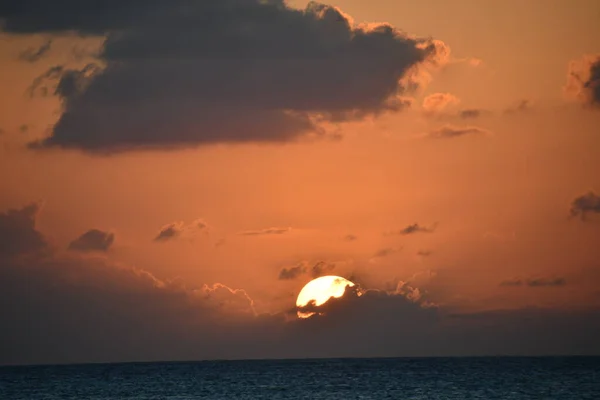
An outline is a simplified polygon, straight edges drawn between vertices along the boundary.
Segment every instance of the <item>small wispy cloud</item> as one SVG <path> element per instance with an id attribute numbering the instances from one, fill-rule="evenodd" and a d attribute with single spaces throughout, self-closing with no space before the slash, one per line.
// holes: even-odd
<path id="1" fill-rule="evenodd" d="M 179 221 L 168 224 L 163 226 L 159 231 L 157 235 L 154 239 L 154 241 L 163 242 L 171 240 L 176 238 L 187 232 L 194 233 L 192 232 L 204 231 L 208 232 L 209 226 L 203 219 L 198 219 L 193 221 L 189 224 L 185 224 L 183 221 Z"/>
<path id="2" fill-rule="evenodd" d="M 435 129 L 429 132 L 427 136 L 434 139 L 448 139 L 460 137 L 464 136 L 477 135 L 489 136 L 493 134 L 485 129 L 473 126 L 462 126 L 462 127 L 451 125 L 448 125 Z"/>
<path id="3" fill-rule="evenodd" d="M 280 235 L 285 234 L 291 231 L 293 229 L 290 227 L 285 228 L 275 227 L 270 227 L 272 228 L 268 228 L 259 230 L 249 230 L 240 232 L 237 234 L 244 236 L 250 236 L 271 235 Z"/>
<path id="4" fill-rule="evenodd" d="M 437 223 L 432 225 L 433 226 L 427 227 L 423 226 L 417 223 L 409 225 L 402 229 L 394 231 L 388 231 L 383 234 L 387 236 L 402 235 L 404 236 L 419 233 L 433 233 L 437 227 Z"/>
<path id="5" fill-rule="evenodd" d="M 513 279 L 504 281 L 500 283 L 500 286 L 507 287 L 529 287 L 533 288 L 550 287 L 561 287 L 566 285 L 567 283 L 566 279 L 561 277 L 556 278 L 540 278 L 518 279 Z"/>

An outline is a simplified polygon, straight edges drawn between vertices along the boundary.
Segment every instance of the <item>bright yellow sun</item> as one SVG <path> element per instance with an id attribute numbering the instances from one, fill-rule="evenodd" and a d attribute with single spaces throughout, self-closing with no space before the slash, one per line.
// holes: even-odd
<path id="1" fill-rule="evenodd" d="M 324 276 L 313 280 L 306 284 L 300 292 L 296 302 L 297 307 L 302 307 L 307 306 L 310 302 L 314 301 L 315 305 L 319 306 L 325 303 L 332 297 L 338 298 L 343 296 L 344 293 L 347 286 L 354 287 L 354 283 L 342 277 L 336 276 Z M 308 318 L 315 313 L 309 312 L 302 312 L 298 311 L 298 316 L 301 318 Z"/>

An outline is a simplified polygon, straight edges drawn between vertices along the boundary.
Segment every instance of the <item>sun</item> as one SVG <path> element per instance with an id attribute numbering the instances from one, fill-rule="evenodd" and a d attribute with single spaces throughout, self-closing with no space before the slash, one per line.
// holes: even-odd
<path id="1" fill-rule="evenodd" d="M 310 302 L 314 302 L 316 306 L 320 306 L 329 300 L 331 297 L 338 298 L 343 296 L 347 286 L 354 287 L 354 283 L 342 277 L 336 276 L 324 276 L 315 279 L 307 283 L 300 292 L 297 299 L 296 304 L 297 307 L 303 307 L 309 304 Z M 298 317 L 303 318 L 308 318 L 315 313 L 309 312 L 304 312 L 298 311 Z"/>

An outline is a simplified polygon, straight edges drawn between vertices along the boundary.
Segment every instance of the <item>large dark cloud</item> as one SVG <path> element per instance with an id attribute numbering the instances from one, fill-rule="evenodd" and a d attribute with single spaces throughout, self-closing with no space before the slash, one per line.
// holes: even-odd
<path id="1" fill-rule="evenodd" d="M 593 191 L 591 191 L 574 199 L 572 202 L 570 210 L 570 215 L 573 217 L 579 217 L 583 220 L 585 220 L 588 214 L 593 213 L 600 214 L 600 196 L 596 195 Z"/>
<path id="2" fill-rule="evenodd" d="M 99 251 L 106 252 L 114 242 L 114 233 L 106 232 L 96 229 L 91 229 L 78 237 L 69 244 L 69 249 L 71 250 L 87 252 L 90 251 Z"/>
<path id="3" fill-rule="evenodd" d="M 487 355 L 600 354 L 600 312 L 596 310 L 547 310 L 531 309 L 455 315 L 439 307 L 430 307 L 414 289 L 403 284 L 393 292 L 361 289 L 362 295 L 349 290 L 343 298 L 330 300 L 313 317 L 302 320 L 294 318 L 296 310 L 272 315 L 257 315 L 251 293 L 218 283 L 194 288 L 159 278 L 142 269 L 116 264 L 105 258 L 70 252 L 38 252 L 46 241 L 35 227 L 35 209 L 6 212 L 1 216 L 28 221 L 2 225 L 2 235 L 28 237 L 33 233 L 39 240 L 25 240 L 20 253 L 32 257 L 13 257 L 11 253 L 0 253 L 0 364 L 174 360 L 261 358 Z"/>
<path id="4" fill-rule="evenodd" d="M 72 30 L 85 34 L 106 32 L 107 36 L 99 57 L 102 68 L 81 71 L 64 68 L 46 77 L 56 80 L 55 92 L 62 100 L 64 111 L 48 138 L 33 145 L 37 147 L 58 146 L 96 152 L 109 152 L 135 148 L 193 146 L 207 143 L 263 141 L 278 142 L 294 140 L 308 133 L 322 134 L 318 121 L 354 119 L 402 109 L 407 105 L 401 95 L 406 89 L 401 83 L 409 71 L 426 62 L 436 63 L 446 48 L 438 42 L 413 38 L 388 25 L 355 26 L 348 17 L 336 8 L 312 2 L 303 10 L 292 9 L 279 0 L 128 1 L 103 3 L 66 0 L 51 2 L 15 0 L 4 2 L 0 9 L 0 17 L 5 17 L 5 29 L 12 32 L 62 32 Z"/>

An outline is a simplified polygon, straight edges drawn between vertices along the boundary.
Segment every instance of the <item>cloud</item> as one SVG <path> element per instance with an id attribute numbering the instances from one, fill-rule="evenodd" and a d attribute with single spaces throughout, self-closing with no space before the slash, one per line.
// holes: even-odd
<path id="1" fill-rule="evenodd" d="M 90 251 L 97 251 L 106 252 L 114 242 L 114 234 L 95 229 L 91 229 L 80 236 L 69 244 L 69 249 L 71 250 L 87 252 Z"/>
<path id="2" fill-rule="evenodd" d="M 428 257 L 432 255 L 433 253 L 433 251 L 427 250 L 419 250 L 417 253 L 418 256 L 424 257 Z"/>
<path id="3" fill-rule="evenodd" d="M 199 231 L 209 232 L 210 226 L 202 219 L 198 219 L 186 225 L 184 222 L 180 221 L 174 222 L 166 225 L 162 227 L 159 231 L 157 235 L 154 239 L 154 241 L 159 241 L 165 242 L 179 237 L 184 234 L 188 233 L 192 234 Z"/>
<path id="4" fill-rule="evenodd" d="M 35 229 L 35 219 L 41 205 L 37 203 L 32 203 L 20 209 L 9 209 L 8 211 L 0 213 L 0 257 L 16 256 L 24 254 L 36 253 L 43 250 L 47 247 L 47 243 L 43 236 Z"/>
<path id="5" fill-rule="evenodd" d="M 280 0 L 132 1 L 100 7 L 93 1 L 59 0 L 49 5 L 39 0 L 8 0 L 0 8 L 0 15 L 8 32 L 25 33 L 76 31 L 80 34 L 107 34 L 96 66 L 78 70 L 61 67 L 39 80 L 54 83 L 50 88 L 62 100 L 63 112 L 47 138 L 31 145 L 36 148 L 48 147 L 74 148 L 90 152 L 107 153 L 137 149 L 190 147 L 214 143 L 268 142 L 277 143 L 324 135 L 319 122 L 348 120 L 402 110 L 407 105 L 403 95 L 419 82 L 407 84 L 404 79 L 422 66 L 443 63 L 449 50 L 442 42 L 412 37 L 387 24 L 356 25 L 337 8 L 312 2 L 303 10 L 293 9 Z"/>
<path id="6" fill-rule="evenodd" d="M 507 287 L 528 287 L 532 288 L 549 287 L 564 287 L 567 283 L 566 279 L 560 277 L 558 278 L 531 278 L 523 280 L 524 279 L 517 279 L 507 280 L 500 283 L 500 286 Z"/>
<path id="7" fill-rule="evenodd" d="M 492 133 L 482 128 L 471 126 L 464 126 L 462 127 L 450 125 L 446 125 L 446 126 L 433 130 L 429 132 L 429 137 L 437 139 L 447 139 L 470 135 L 489 135 Z"/>
<path id="8" fill-rule="evenodd" d="M 391 248 L 385 248 L 381 249 L 374 254 L 372 258 L 372 259 L 377 258 L 382 258 L 387 257 L 398 252 L 402 250 L 402 249 L 403 248 L 399 247 L 394 248 L 390 247 Z"/>
<path id="9" fill-rule="evenodd" d="M 251 230 L 240 232 L 239 235 L 246 236 L 252 236 L 273 235 L 281 235 L 287 233 L 288 233 L 293 229 L 289 227 L 287 228 L 283 228 L 273 227 L 271 228 L 267 228 L 259 230 Z"/>
<path id="10" fill-rule="evenodd" d="M 51 48 L 52 44 L 52 40 L 48 40 L 37 48 L 28 48 L 19 54 L 19 60 L 28 62 L 33 63 L 38 61 L 47 55 Z"/>
<path id="11" fill-rule="evenodd" d="M 422 226 L 417 223 L 409 225 L 402 229 L 398 231 L 392 231 L 384 233 L 387 235 L 409 235 L 419 233 L 433 233 L 437 227 L 437 224 L 435 224 L 430 227 L 426 227 Z"/>
<path id="12" fill-rule="evenodd" d="M 600 54 L 596 55 L 587 55 L 578 60 L 571 61 L 568 72 L 567 84 L 565 88 L 566 92 L 586 106 L 600 106 Z"/>
<path id="13" fill-rule="evenodd" d="M 327 274 L 334 270 L 336 267 L 336 262 L 331 262 L 319 261 L 314 263 L 312 267 L 308 267 L 311 263 L 307 261 L 303 261 L 294 266 L 295 267 L 284 268 L 280 271 L 278 280 L 294 280 L 305 274 L 310 273 L 311 277 L 314 279 Z"/>
<path id="14" fill-rule="evenodd" d="M 433 115 L 441 113 L 447 110 L 449 107 L 457 105 L 460 103 L 460 99 L 457 97 L 449 93 L 435 93 L 426 97 L 423 101 L 422 107 L 426 115 Z"/>
<path id="15" fill-rule="evenodd" d="M 600 196 L 596 195 L 593 191 L 587 193 L 574 199 L 571 204 L 570 213 L 571 217 L 575 217 L 579 216 L 584 221 L 589 213 L 600 213 Z"/>
<path id="16" fill-rule="evenodd" d="M 599 354 L 600 350 L 600 309 L 562 310 L 538 309 L 502 310 L 460 314 L 439 306 L 428 306 L 426 294 L 411 283 L 402 282 L 392 291 L 362 287 L 360 291 L 348 290 L 342 298 L 332 299 L 317 309 L 318 314 L 304 320 L 295 318 L 296 309 L 290 300 L 289 311 L 271 314 L 257 314 L 252 294 L 241 288 L 233 288 L 224 283 L 206 284 L 196 287 L 158 277 L 146 270 L 112 262 L 106 258 L 76 252 L 38 251 L 48 241 L 35 228 L 37 206 L 1 213 L 2 236 L 19 237 L 26 245 L 21 247 L 20 254 L 31 257 L 13 257 L 11 253 L 0 252 L 0 364 L 79 363 L 100 362 L 270 358 L 438 356 Z M 33 233 L 39 240 L 22 240 Z"/>
<path id="17" fill-rule="evenodd" d="M 466 110 L 461 110 L 458 115 L 459 115 L 459 118 L 464 119 L 475 119 L 489 113 L 487 110 L 477 109 L 464 109 Z"/>
<path id="18" fill-rule="evenodd" d="M 349 234 L 343 237 L 344 242 L 345 241 L 347 241 L 349 242 L 358 240 L 358 237 L 356 235 L 352 234 Z"/>
<path id="19" fill-rule="evenodd" d="M 307 269 L 306 264 L 303 262 L 293 267 L 288 268 L 284 268 L 280 271 L 279 276 L 279 280 L 293 280 L 306 273 Z"/>
<path id="20" fill-rule="evenodd" d="M 183 232 L 184 224 L 183 222 L 175 222 L 169 224 L 162 227 L 157 235 L 154 239 L 156 241 L 167 241 L 175 238 L 179 236 Z"/>
<path id="21" fill-rule="evenodd" d="M 311 269 L 311 274 L 313 278 L 317 278 L 324 275 L 328 274 L 336 268 L 336 264 L 334 263 L 330 263 L 322 261 L 320 261 L 313 265 Z"/>

